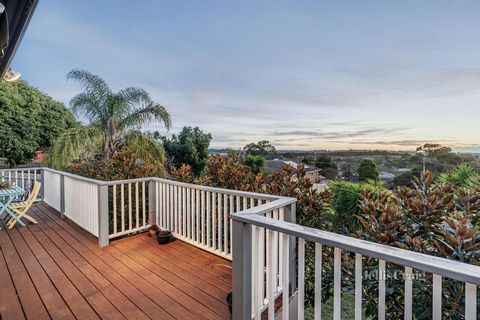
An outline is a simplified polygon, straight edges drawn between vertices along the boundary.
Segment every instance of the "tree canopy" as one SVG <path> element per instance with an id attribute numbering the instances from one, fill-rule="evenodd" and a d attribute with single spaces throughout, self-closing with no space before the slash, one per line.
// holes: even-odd
<path id="1" fill-rule="evenodd" d="M 320 169 L 326 169 L 328 168 L 337 169 L 337 165 L 333 159 L 332 158 L 332 157 L 327 154 L 320 154 L 315 161 L 315 166 Z"/>
<path id="2" fill-rule="evenodd" d="M 359 180 L 361 181 L 376 180 L 374 181 L 379 180 L 379 174 L 376 163 L 373 159 L 369 159 L 367 158 L 361 160 L 358 170 Z"/>
<path id="3" fill-rule="evenodd" d="M 245 146 L 244 149 L 246 155 L 256 156 L 260 156 L 269 159 L 267 158 L 272 158 L 276 156 L 277 152 L 275 148 L 270 142 L 266 140 L 263 140 L 256 143 L 251 143 Z"/>
<path id="4" fill-rule="evenodd" d="M 417 148 L 417 152 L 424 152 L 424 159 L 418 154 L 412 157 L 411 161 L 418 165 L 422 165 L 422 164 L 425 159 L 425 168 L 433 173 L 442 173 L 450 171 L 462 163 L 471 162 L 474 160 L 471 156 L 452 152 L 452 149 L 449 147 L 443 146 L 439 144 L 429 144 L 427 143 Z"/>
<path id="5" fill-rule="evenodd" d="M 208 161 L 209 155 L 208 149 L 212 138 L 211 134 L 205 133 L 197 127 L 194 128 L 190 127 L 183 127 L 182 131 L 177 135 L 174 135 L 170 138 L 160 136 L 158 132 L 153 133 L 154 137 L 159 138 L 162 140 L 165 150 L 167 154 L 169 163 L 174 167 L 179 168 L 184 164 L 189 165 L 196 176 L 200 174 Z"/>
<path id="6" fill-rule="evenodd" d="M 26 163 L 32 160 L 35 151 L 41 149 L 45 149 L 51 146 L 56 138 L 63 134 L 67 129 L 74 128 L 78 126 L 73 116 L 63 104 L 54 100 L 37 89 L 29 85 L 25 81 L 11 82 L 0 82 L 0 157 L 5 157 L 12 166 Z"/>

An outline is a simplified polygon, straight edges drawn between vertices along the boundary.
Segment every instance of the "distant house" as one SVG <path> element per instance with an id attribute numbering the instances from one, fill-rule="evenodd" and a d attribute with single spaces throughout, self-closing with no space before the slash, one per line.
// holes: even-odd
<path id="1" fill-rule="evenodd" d="M 379 172 L 379 179 L 382 181 L 390 181 L 394 179 L 395 175 L 389 172 L 381 171 L 383 172 Z"/>
<path id="2" fill-rule="evenodd" d="M 320 173 L 320 169 L 316 168 L 316 167 L 305 164 L 301 164 L 293 161 L 288 160 L 276 159 L 271 160 L 266 160 L 265 167 L 265 171 L 270 172 L 279 172 L 283 169 L 285 165 L 289 166 L 296 170 L 300 165 L 303 165 L 305 169 L 305 177 L 315 184 L 326 179 Z"/>

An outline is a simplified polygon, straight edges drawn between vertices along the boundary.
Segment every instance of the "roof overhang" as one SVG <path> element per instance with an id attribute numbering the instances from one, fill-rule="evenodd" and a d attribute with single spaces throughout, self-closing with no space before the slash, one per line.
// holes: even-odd
<path id="1" fill-rule="evenodd" d="M 3 79 L 8 68 L 11 62 L 27 28 L 39 0 L 0 0 L 6 10 L 0 15 L 0 19 L 5 19 L 5 13 L 8 25 L 8 41 L 4 50 L 4 55 L 0 59 L 0 79 Z M 5 25 L 3 22 L 0 26 L 0 33 L 5 31 Z"/>

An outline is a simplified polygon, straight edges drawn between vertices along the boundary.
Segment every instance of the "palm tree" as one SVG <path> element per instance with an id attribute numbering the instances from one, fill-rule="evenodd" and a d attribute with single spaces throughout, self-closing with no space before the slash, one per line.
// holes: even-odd
<path id="1" fill-rule="evenodd" d="M 146 91 L 140 88 L 130 87 L 114 93 L 102 78 L 87 71 L 75 69 L 68 73 L 67 80 L 76 80 L 84 90 L 72 98 L 70 102 L 70 109 L 78 117 L 88 120 L 88 125 L 82 126 L 69 130 L 56 141 L 49 154 L 50 164 L 54 167 L 63 168 L 69 165 L 73 160 L 78 158 L 99 156 L 107 161 L 115 156 L 120 148 L 125 147 L 145 162 L 155 165 L 160 173 L 164 173 L 164 151 L 162 145 L 139 131 L 140 126 L 153 121 L 163 123 L 168 130 L 171 125 L 170 115 L 163 106 L 154 102 Z"/>

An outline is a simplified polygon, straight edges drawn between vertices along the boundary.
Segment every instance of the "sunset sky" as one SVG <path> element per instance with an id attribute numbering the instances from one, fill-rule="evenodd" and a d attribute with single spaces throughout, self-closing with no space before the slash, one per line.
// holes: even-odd
<path id="1" fill-rule="evenodd" d="M 411 150 L 426 142 L 436 142 L 451 146 L 460 151 L 480 151 L 480 0 L 348 1 L 235 1 L 179 0 L 131 1 L 109 0 L 96 1 L 41 0 L 12 65 L 29 83 L 65 103 L 80 90 L 77 84 L 66 81 L 66 75 L 72 68 L 82 68 L 100 75 L 116 90 L 132 85 L 144 88 L 171 113 L 174 125 L 169 134 L 178 132 L 185 125 L 197 126 L 213 135 L 212 147 L 240 147 L 250 142 L 267 139 L 280 149 L 380 149 Z M 147 128 L 164 130 L 158 124 Z"/>

